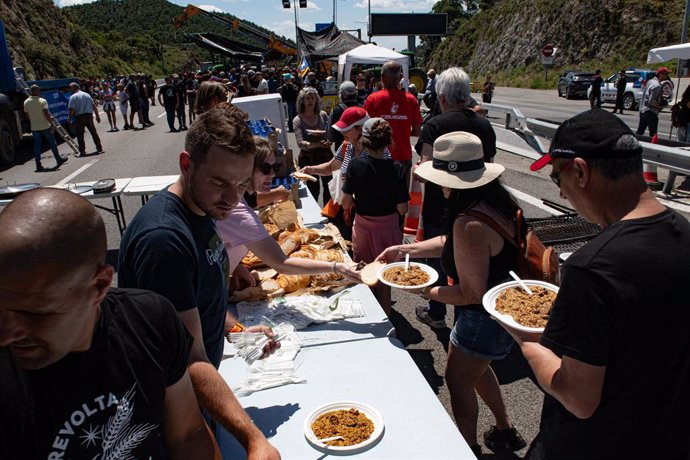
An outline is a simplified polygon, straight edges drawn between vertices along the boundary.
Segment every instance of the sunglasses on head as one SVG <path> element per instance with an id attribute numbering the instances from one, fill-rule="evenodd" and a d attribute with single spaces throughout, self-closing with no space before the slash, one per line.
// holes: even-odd
<path id="1" fill-rule="evenodd" d="M 260 168 L 261 173 L 264 175 L 268 175 L 272 172 L 271 171 L 275 174 L 280 170 L 281 166 L 280 164 L 276 163 L 263 163 Z"/>

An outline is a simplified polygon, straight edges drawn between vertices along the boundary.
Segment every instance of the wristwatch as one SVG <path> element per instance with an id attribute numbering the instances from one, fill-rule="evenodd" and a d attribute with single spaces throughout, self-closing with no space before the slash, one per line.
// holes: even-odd
<path id="1" fill-rule="evenodd" d="M 431 286 L 426 286 L 428 287 L 423 288 L 420 294 L 421 297 L 426 300 L 431 300 L 429 299 L 429 295 L 431 288 Z"/>

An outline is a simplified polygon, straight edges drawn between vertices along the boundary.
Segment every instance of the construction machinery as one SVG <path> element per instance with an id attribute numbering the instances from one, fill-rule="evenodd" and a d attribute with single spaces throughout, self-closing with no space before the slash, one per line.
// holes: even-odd
<path id="1" fill-rule="evenodd" d="M 198 15 L 202 15 L 220 23 L 238 33 L 257 42 L 264 44 L 269 51 L 275 51 L 280 54 L 290 56 L 295 56 L 297 51 L 293 44 L 286 40 L 237 19 L 231 19 L 225 16 L 204 10 L 194 5 L 188 4 L 181 14 L 173 20 L 175 28 L 179 29 L 192 17 Z"/>

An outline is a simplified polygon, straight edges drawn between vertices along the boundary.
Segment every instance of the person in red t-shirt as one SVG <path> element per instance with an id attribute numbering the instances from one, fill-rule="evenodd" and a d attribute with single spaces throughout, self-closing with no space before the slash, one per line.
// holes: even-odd
<path id="1" fill-rule="evenodd" d="M 393 143 L 389 148 L 393 159 L 398 161 L 403 165 L 406 183 L 409 188 L 412 152 L 410 136 L 419 136 L 422 121 L 419 106 L 415 97 L 406 91 L 399 88 L 402 70 L 401 64 L 394 61 L 389 61 L 382 66 L 381 80 L 385 89 L 372 93 L 367 97 L 364 108 L 372 118 L 379 117 L 385 120 L 391 125 Z"/>

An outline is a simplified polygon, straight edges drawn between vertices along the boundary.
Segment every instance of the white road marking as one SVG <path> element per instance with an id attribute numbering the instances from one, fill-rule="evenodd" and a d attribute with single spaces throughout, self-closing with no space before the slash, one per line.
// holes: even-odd
<path id="1" fill-rule="evenodd" d="M 159 119 L 165 116 L 166 114 L 166 112 L 163 112 L 163 113 L 156 117 L 157 118 Z"/>
<path id="2" fill-rule="evenodd" d="M 57 183 L 58 186 L 66 184 L 70 182 L 70 180 L 77 176 L 83 172 L 94 164 L 100 160 L 98 159 L 94 159 L 89 162 L 80 168 Z"/>
<path id="3" fill-rule="evenodd" d="M 539 199 L 516 189 L 506 186 L 506 189 L 516 198 L 528 203 L 549 213 L 556 216 L 565 214 L 552 208 L 546 205 Z"/>

